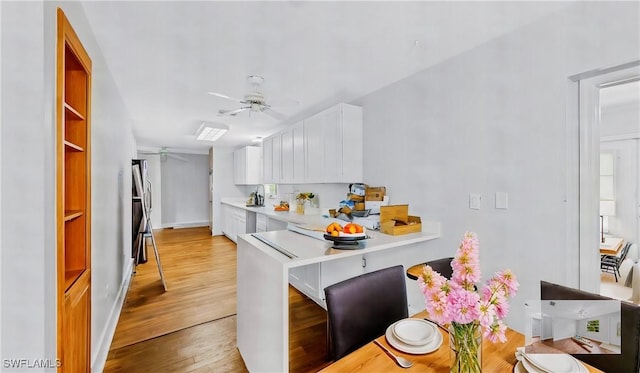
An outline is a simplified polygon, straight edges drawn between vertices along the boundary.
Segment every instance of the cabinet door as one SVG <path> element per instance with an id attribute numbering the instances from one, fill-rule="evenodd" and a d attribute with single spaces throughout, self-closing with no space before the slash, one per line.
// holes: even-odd
<path id="1" fill-rule="evenodd" d="M 285 183 L 289 183 L 293 181 L 294 177 L 294 158 L 293 149 L 294 151 L 293 142 L 293 129 L 290 128 L 284 131 L 280 134 L 281 144 L 281 162 L 282 166 L 281 173 L 281 182 Z"/>
<path id="2" fill-rule="evenodd" d="M 343 144 L 342 127 L 340 115 L 340 107 L 337 106 L 322 112 L 323 119 L 324 141 L 324 159 L 325 165 L 324 178 L 323 182 L 341 182 L 343 173 Z"/>
<path id="3" fill-rule="evenodd" d="M 244 148 L 245 152 L 245 171 L 244 175 L 245 179 L 245 184 L 253 185 L 262 183 L 262 152 L 261 148 L 253 146 L 249 146 Z"/>
<path id="4" fill-rule="evenodd" d="M 305 178 L 305 148 L 304 129 L 303 122 L 298 122 L 292 129 L 293 155 L 293 169 L 292 182 L 297 183 L 304 182 Z"/>
<path id="5" fill-rule="evenodd" d="M 88 269 L 84 274 L 73 284 L 65 294 L 64 305 L 62 343 L 64 347 L 62 361 L 62 371 L 71 373 L 82 372 L 88 372 L 88 369 L 91 365 L 89 360 L 90 354 L 88 342 L 90 334 L 90 289 L 89 282 L 90 274 Z"/>
<path id="6" fill-rule="evenodd" d="M 263 179 L 264 183 L 274 183 L 273 172 L 273 137 L 270 137 L 263 140 L 262 147 Z"/>
<path id="7" fill-rule="evenodd" d="M 281 182 L 282 178 L 281 150 L 281 136 L 276 134 L 273 138 L 272 158 L 273 160 L 272 164 L 273 176 L 273 183 L 277 183 Z"/>
<path id="8" fill-rule="evenodd" d="M 305 181 L 311 183 L 318 183 L 323 182 L 325 162 L 324 157 L 324 142 L 323 117 L 321 113 L 304 120 L 304 135 L 306 147 L 306 174 Z"/>
<path id="9" fill-rule="evenodd" d="M 234 151 L 234 183 L 238 185 L 241 184 L 246 184 L 245 176 L 246 174 L 246 156 L 245 149 L 243 148 Z"/>

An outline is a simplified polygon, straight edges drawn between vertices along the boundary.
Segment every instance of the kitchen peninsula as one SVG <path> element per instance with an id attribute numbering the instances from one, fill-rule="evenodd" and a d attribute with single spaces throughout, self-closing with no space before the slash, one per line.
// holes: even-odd
<path id="1" fill-rule="evenodd" d="M 440 224 L 436 222 L 423 222 L 423 232 L 397 236 L 386 235 L 376 231 L 368 231 L 369 238 L 360 242 L 360 248 L 352 250 L 341 250 L 333 248 L 331 242 L 310 237 L 292 231 L 284 230 L 238 235 L 237 262 L 237 346 L 250 372 L 286 372 L 289 368 L 289 327 L 288 286 L 293 274 L 306 277 L 308 281 L 306 294 L 326 309 L 324 302 L 324 287 L 348 278 L 389 266 L 401 264 L 407 268 L 415 264 L 447 255 L 431 241 L 440 237 Z M 424 308 L 423 300 L 415 282 L 407 280 L 410 313 Z"/>

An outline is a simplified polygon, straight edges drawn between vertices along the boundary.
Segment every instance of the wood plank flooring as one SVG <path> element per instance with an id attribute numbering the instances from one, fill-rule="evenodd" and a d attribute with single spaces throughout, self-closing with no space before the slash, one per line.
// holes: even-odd
<path id="1" fill-rule="evenodd" d="M 154 232 L 169 291 L 164 294 L 151 246 L 147 263 L 140 265 L 132 281 L 111 347 L 104 372 L 247 372 L 236 345 L 236 247 L 233 242 L 222 236 L 211 237 L 207 228 L 158 230 Z M 290 372 L 315 372 L 326 366 L 326 311 L 294 289 L 290 287 Z"/>

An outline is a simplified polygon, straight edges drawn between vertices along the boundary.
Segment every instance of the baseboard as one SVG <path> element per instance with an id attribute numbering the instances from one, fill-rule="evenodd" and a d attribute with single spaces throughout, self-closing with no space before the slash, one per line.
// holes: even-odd
<path id="1" fill-rule="evenodd" d="M 125 275 L 117 295 L 116 300 L 111 310 L 106 327 L 104 329 L 100 339 L 99 344 L 92 359 L 92 372 L 102 372 L 106 363 L 110 346 L 116 330 L 117 325 L 131 281 L 133 273 L 133 259 L 129 260 L 125 271 Z"/>
<path id="2" fill-rule="evenodd" d="M 161 224 L 163 228 L 169 228 L 178 229 L 182 228 L 203 227 L 208 227 L 210 222 L 206 221 L 195 221 L 193 222 L 178 222 Z"/>

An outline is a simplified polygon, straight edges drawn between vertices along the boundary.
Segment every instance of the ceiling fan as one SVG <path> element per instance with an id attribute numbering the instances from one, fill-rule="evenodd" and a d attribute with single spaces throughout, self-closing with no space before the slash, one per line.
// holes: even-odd
<path id="1" fill-rule="evenodd" d="M 244 105 L 240 108 L 228 110 L 219 110 L 218 115 L 221 116 L 235 116 L 239 113 L 247 111 L 251 114 L 253 112 L 260 112 L 268 115 L 278 120 L 282 120 L 286 118 L 285 115 L 272 109 L 271 105 L 267 104 L 265 95 L 260 89 L 261 84 L 264 82 L 264 78 L 256 75 L 251 75 L 246 78 L 253 90 L 244 95 L 244 99 L 239 99 L 215 92 L 208 92 L 208 94 L 238 102 Z M 283 104 L 297 104 L 297 101 L 293 100 L 287 100 L 289 101 Z"/>
<path id="2" fill-rule="evenodd" d="M 168 157 L 173 158 L 179 160 L 183 162 L 188 162 L 188 159 L 175 154 L 172 154 L 167 147 L 162 147 L 157 151 L 140 150 L 137 152 L 141 154 L 160 155 L 160 159 L 163 163 L 164 162 L 166 161 Z"/>

